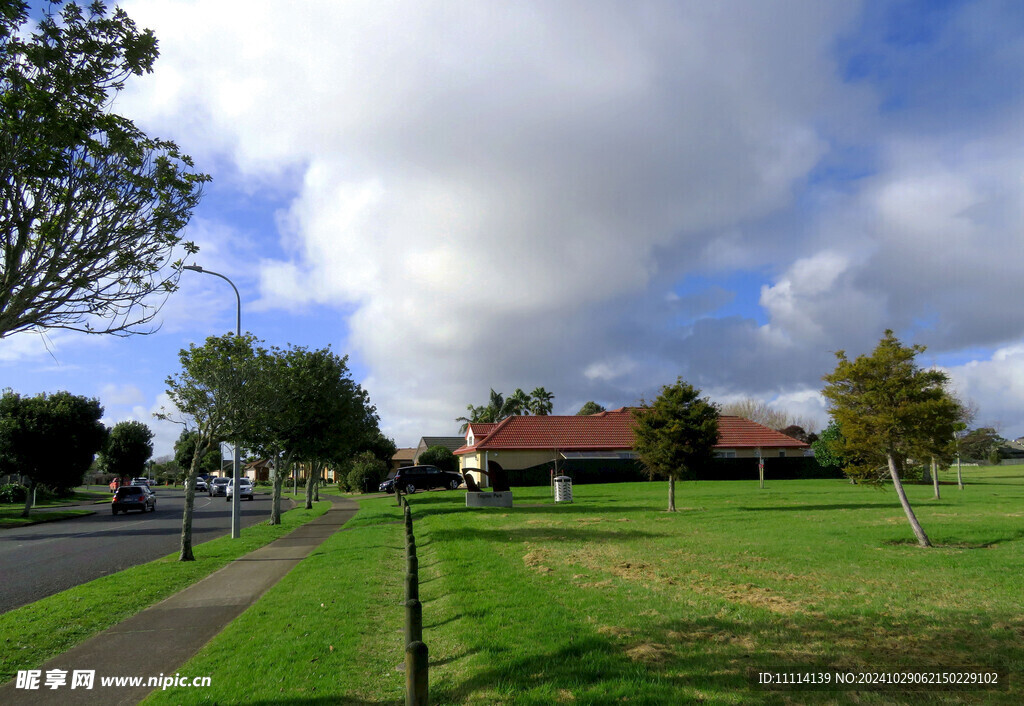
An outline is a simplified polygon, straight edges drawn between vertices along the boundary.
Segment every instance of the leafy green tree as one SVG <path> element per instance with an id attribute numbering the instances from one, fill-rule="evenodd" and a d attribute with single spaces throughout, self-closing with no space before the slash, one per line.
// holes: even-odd
<path id="1" fill-rule="evenodd" d="M 544 416 L 551 414 L 553 407 L 554 394 L 549 392 L 544 387 L 536 387 L 530 394 L 529 410 L 533 415 Z"/>
<path id="2" fill-rule="evenodd" d="M 966 432 L 959 440 L 959 447 L 962 457 L 973 460 L 982 460 L 990 458 L 993 450 L 997 450 L 1004 440 L 993 427 L 982 427 Z"/>
<path id="3" fill-rule="evenodd" d="M 257 376 L 255 338 L 249 334 L 238 336 L 228 334 L 208 337 L 203 346 L 193 344 L 178 353 L 182 371 L 166 379 L 167 391 L 174 408 L 161 410 L 157 417 L 183 424 L 186 430 L 195 433 L 196 441 L 184 481 L 185 495 L 179 561 L 193 561 L 192 540 L 192 524 L 196 479 L 202 459 L 221 440 L 237 440 L 250 422 L 249 418 L 261 403 L 258 386 L 250 384 Z"/>
<path id="4" fill-rule="evenodd" d="M 517 388 L 507 400 L 507 416 L 528 414 L 529 412 L 532 400 L 521 388 Z"/>
<path id="5" fill-rule="evenodd" d="M 915 515 L 902 485 L 901 474 L 908 458 L 923 461 L 948 454 L 955 427 L 961 415 L 960 407 L 946 390 L 948 377 L 942 371 L 921 369 L 915 362 L 915 357 L 926 349 L 922 346 L 904 347 L 888 329 L 870 356 L 862 355 L 851 361 L 842 350 L 835 353 L 839 363 L 834 371 L 823 378 L 827 383 L 822 393 L 829 402 L 831 417 L 842 427 L 843 441 L 840 451 L 849 461 L 845 472 L 852 478 L 873 483 L 882 483 L 882 478 L 877 469 L 881 464 L 886 467 L 902 507 L 920 545 L 932 546 Z"/>
<path id="6" fill-rule="evenodd" d="M 840 426 L 835 420 L 831 420 L 828 425 L 815 442 L 811 444 L 815 458 L 820 465 L 827 468 L 844 468 L 847 464 L 842 453 L 845 443 Z"/>
<path id="7" fill-rule="evenodd" d="M 28 478 L 28 491 L 22 516 L 27 518 L 32 505 L 33 491 L 39 485 L 46 485 L 58 491 L 64 491 L 79 485 L 107 438 L 107 430 L 100 420 L 104 411 L 98 400 L 75 395 L 63 391 L 48 395 L 44 393 L 33 397 L 24 397 L 8 390 L 0 399 L 0 474 L 19 474 Z"/>
<path id="8" fill-rule="evenodd" d="M 302 347 L 291 347 L 285 350 L 275 348 L 259 356 L 257 365 L 259 373 L 254 385 L 260 399 L 242 437 L 245 446 L 277 460 L 273 481 L 271 525 L 280 522 L 281 486 L 285 477 L 284 470 L 294 461 L 309 462 L 311 469 L 306 482 L 306 507 L 311 508 L 323 468 L 327 463 L 342 468 L 356 451 L 377 446 L 382 447 L 376 412 L 364 390 L 352 380 L 347 364 L 348 359 L 335 354 L 328 348 L 312 350 Z"/>
<path id="9" fill-rule="evenodd" d="M 579 416 L 591 415 L 606 411 L 605 407 L 593 401 L 588 401 L 582 405 L 580 409 L 576 414 Z"/>
<path id="10" fill-rule="evenodd" d="M 376 435 L 371 436 L 371 438 L 360 447 L 360 451 L 369 451 L 378 459 L 388 466 L 397 450 L 397 446 L 393 440 L 378 431 Z"/>
<path id="11" fill-rule="evenodd" d="M 190 468 L 199 438 L 198 431 L 183 429 L 174 445 L 174 460 L 180 470 L 186 471 Z M 222 467 L 222 457 L 219 443 L 214 443 L 206 452 L 201 455 L 196 475 L 203 474 L 209 474 L 221 471 Z"/>
<path id="12" fill-rule="evenodd" d="M 111 429 L 105 447 L 100 454 L 107 472 L 122 478 L 143 476 L 146 470 L 146 464 L 152 456 L 154 434 L 145 423 L 135 420 L 119 422 Z"/>
<path id="13" fill-rule="evenodd" d="M 430 447 L 419 456 L 419 463 L 422 465 L 432 465 L 444 471 L 458 472 L 458 459 L 451 450 L 444 446 L 438 445 Z"/>
<path id="14" fill-rule="evenodd" d="M 353 457 L 351 464 L 351 468 L 347 474 L 346 481 L 348 489 L 353 492 L 364 492 L 376 490 L 381 482 L 387 476 L 388 465 L 382 461 L 369 451 L 363 451 Z"/>
<path id="15" fill-rule="evenodd" d="M 180 245 L 186 254 L 198 251 L 180 236 L 200 198 L 205 175 L 194 171 L 191 159 L 172 142 L 148 137 L 126 118 L 109 111 L 128 77 L 150 72 L 158 53 L 156 39 L 149 30 L 140 31 L 120 8 L 109 14 L 101 1 L 82 7 L 72 2 L 62 4 L 59 16 L 47 10 L 34 30 L 28 19 L 28 2 L 8 0 L 0 11 L 0 178 L 3 206 L 0 210 L 0 238 L 4 251 L 0 261 L 0 338 L 18 331 L 52 328 L 129 335 L 154 318 L 165 296 L 177 288 L 181 260 L 173 261 Z"/>
<path id="16" fill-rule="evenodd" d="M 700 391 L 678 377 L 675 384 L 664 386 L 653 403 L 633 410 L 635 443 L 634 449 L 649 474 L 668 478 L 668 512 L 675 512 L 675 481 L 694 478 L 697 469 L 712 462 L 715 445 L 718 441 L 718 408 L 707 399 L 699 397 Z"/>

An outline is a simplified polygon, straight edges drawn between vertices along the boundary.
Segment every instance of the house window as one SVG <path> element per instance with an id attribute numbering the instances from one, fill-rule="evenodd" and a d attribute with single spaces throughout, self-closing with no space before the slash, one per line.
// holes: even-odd
<path id="1" fill-rule="evenodd" d="M 714 452 L 714 458 L 736 458 L 736 450 L 721 450 Z"/>
<path id="2" fill-rule="evenodd" d="M 780 458 L 784 458 L 786 457 L 786 453 L 784 449 L 780 449 L 778 453 L 778 455 Z"/>

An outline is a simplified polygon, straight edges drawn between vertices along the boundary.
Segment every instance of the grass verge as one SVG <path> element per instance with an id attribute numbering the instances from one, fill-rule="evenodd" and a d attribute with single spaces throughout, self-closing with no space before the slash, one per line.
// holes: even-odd
<path id="1" fill-rule="evenodd" d="M 431 704 L 782 703 L 1024 703 L 1024 620 L 1019 607 L 1022 592 L 1024 468 L 965 470 L 966 490 L 944 485 L 937 501 L 930 486 L 907 486 L 916 513 L 937 547 L 918 549 L 892 489 L 876 489 L 834 481 L 771 481 L 760 491 L 756 481 L 687 483 L 677 486 L 679 513 L 665 514 L 665 483 L 576 486 L 574 505 L 553 505 L 546 488 L 515 489 L 516 508 L 468 511 L 462 493 L 418 493 L 411 496 L 419 554 L 425 640 L 431 652 Z M 402 643 L 404 548 L 401 515 L 392 498 L 362 500 L 360 513 L 179 670 L 187 676 L 211 675 L 213 687 L 201 690 L 167 689 L 146 703 L 287 703 L 399 704 L 403 702 Z M 1007 689 L 994 691 L 763 691 L 749 684 L 750 669 L 829 667 L 854 671 L 916 667 L 947 669 L 967 666 L 999 669 L 1011 676 Z"/>
<path id="2" fill-rule="evenodd" d="M 82 509 L 78 510 L 51 510 L 42 512 L 30 511 L 28 518 L 21 517 L 22 510 L 6 510 L 0 509 L 0 529 L 5 529 L 56 521 L 87 515 L 94 514 L 95 510 Z"/>
<path id="3" fill-rule="evenodd" d="M 247 528 L 240 539 L 232 540 L 229 535 L 194 546 L 195 562 L 177 562 L 177 553 L 72 588 L 0 615 L 0 684 L 9 681 L 20 670 L 34 668 L 99 632 L 185 588 L 239 557 L 263 546 L 324 513 L 330 508 L 330 503 L 322 502 L 310 510 L 296 509 L 283 513 L 281 525 L 271 526 L 265 522 Z"/>

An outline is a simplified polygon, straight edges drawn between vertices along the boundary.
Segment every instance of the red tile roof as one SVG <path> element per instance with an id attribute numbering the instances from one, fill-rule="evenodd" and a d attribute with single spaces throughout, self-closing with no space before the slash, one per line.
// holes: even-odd
<path id="1" fill-rule="evenodd" d="M 493 425 L 471 424 L 476 442 L 473 446 L 463 446 L 454 452 L 460 454 L 486 450 L 511 449 L 556 449 L 566 451 L 629 449 L 633 447 L 632 415 L 628 407 L 584 416 L 513 416 Z M 807 448 L 806 444 L 764 426 L 740 417 L 719 416 L 719 442 L 715 448 Z"/>

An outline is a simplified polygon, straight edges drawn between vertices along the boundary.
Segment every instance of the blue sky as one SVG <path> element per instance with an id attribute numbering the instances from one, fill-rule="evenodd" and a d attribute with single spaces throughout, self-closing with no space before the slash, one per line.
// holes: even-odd
<path id="1" fill-rule="evenodd" d="M 682 375 L 720 402 L 752 396 L 824 425 L 821 377 L 834 366 L 833 351 L 868 352 L 886 329 L 929 348 L 921 362 L 946 368 L 958 393 L 978 406 L 977 423 L 997 425 L 1007 437 L 1024 435 L 1024 278 L 1024 139 L 1024 10 L 1015 2 L 651 2 L 647 3 L 297 2 L 293 3 L 133 0 L 124 9 L 161 41 L 155 73 L 132 81 L 115 106 L 151 133 L 174 139 L 214 179 L 187 232 L 202 248 L 194 262 L 231 277 L 243 294 L 243 327 L 271 345 L 330 346 L 344 355 L 378 408 L 384 428 L 401 446 L 458 430 L 454 418 L 495 390 L 546 388 L 555 393 L 555 413 L 573 413 L 589 398 L 610 406 L 628 405 Z M 64 389 L 101 398 L 110 422 L 142 418 L 158 432 L 157 454 L 168 452 L 178 430 L 152 418 L 180 348 L 234 328 L 234 298 L 226 282 L 186 272 L 154 335 L 119 339 L 63 333 L 17 334 L 0 342 L 4 384 L 26 393 Z"/>

